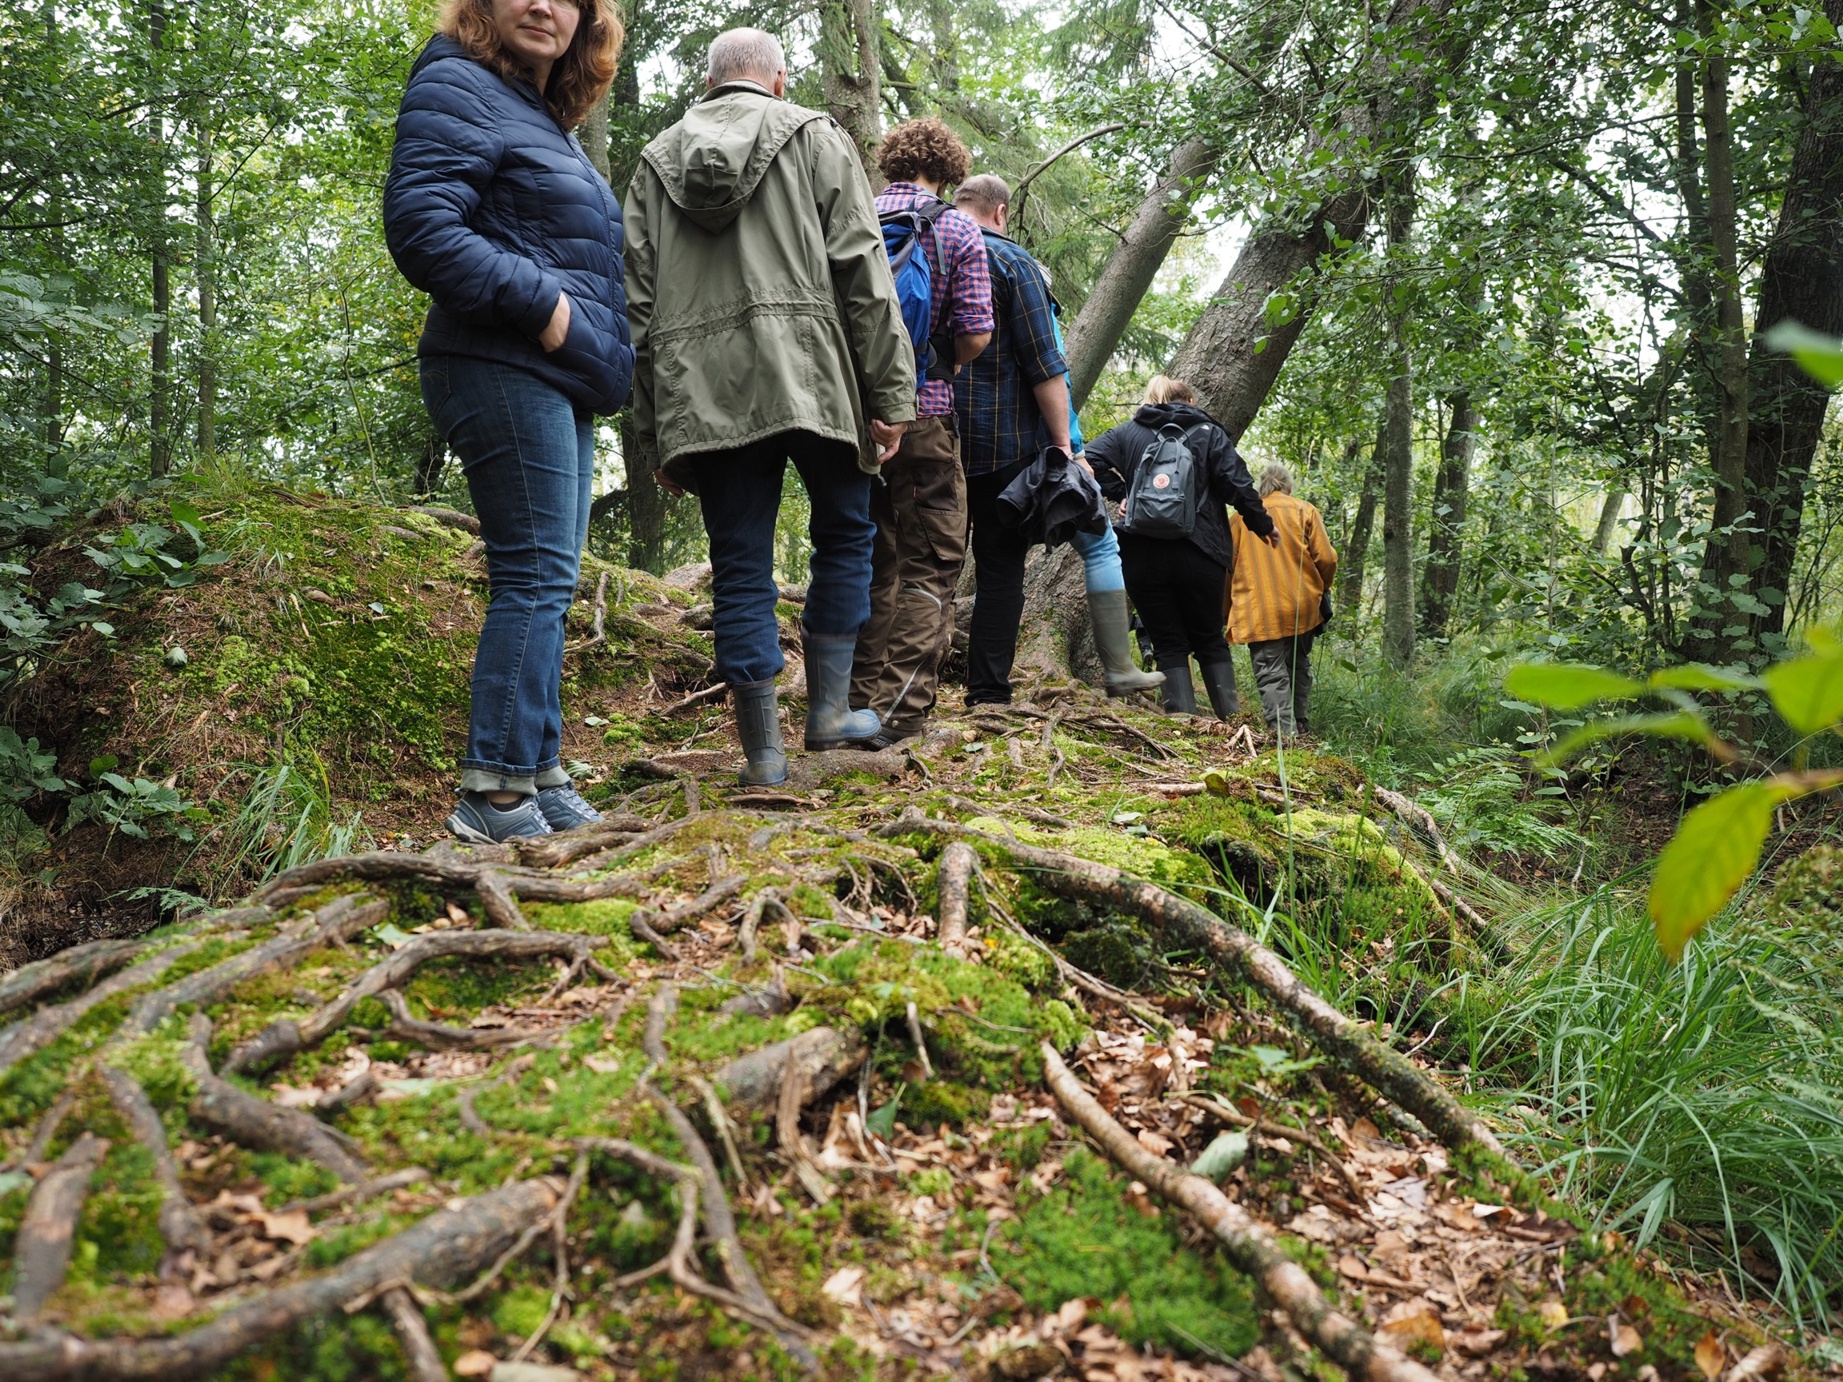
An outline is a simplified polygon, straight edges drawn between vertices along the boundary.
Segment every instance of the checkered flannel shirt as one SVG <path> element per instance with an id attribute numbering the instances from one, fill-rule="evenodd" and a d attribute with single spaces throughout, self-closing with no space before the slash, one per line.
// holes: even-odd
<path id="1" fill-rule="evenodd" d="M 992 345 L 961 371 L 954 384 L 963 462 L 969 475 L 990 473 L 1035 457 L 1049 440 L 1033 391 L 1034 386 L 1069 372 L 1061 347 L 1045 273 L 1026 249 L 997 231 L 983 231 L 989 256 L 994 301 L 998 323 Z"/>
<path id="2" fill-rule="evenodd" d="M 992 291 L 985 250 L 977 223 L 958 210 L 949 210 L 935 221 L 936 237 L 922 239 L 931 267 L 933 322 L 937 334 L 944 324 L 953 336 L 991 331 L 994 326 Z M 878 216 L 891 212 L 925 208 L 940 200 L 914 183 L 893 182 L 875 197 Z M 954 386 L 945 380 L 925 379 L 917 393 L 918 417 L 951 416 L 955 411 Z"/>

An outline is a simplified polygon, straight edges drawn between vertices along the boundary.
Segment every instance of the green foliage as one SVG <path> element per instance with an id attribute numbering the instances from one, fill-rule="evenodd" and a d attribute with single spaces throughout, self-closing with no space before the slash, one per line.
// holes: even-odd
<path id="1" fill-rule="evenodd" d="M 1766 345 L 1790 354 L 1803 369 L 1826 388 L 1834 390 L 1843 385 L 1843 344 L 1833 338 L 1787 319 L 1779 323 L 1761 336 Z"/>

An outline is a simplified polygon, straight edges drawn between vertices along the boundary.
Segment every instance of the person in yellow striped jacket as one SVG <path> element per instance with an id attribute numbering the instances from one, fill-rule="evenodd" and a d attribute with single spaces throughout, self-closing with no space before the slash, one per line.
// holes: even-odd
<path id="1" fill-rule="evenodd" d="M 1274 523 L 1278 544 L 1245 541 L 1240 514 L 1231 515 L 1234 561 L 1225 595 L 1225 617 L 1231 643 L 1248 644 L 1264 714 L 1270 729 L 1287 736 L 1309 732 L 1308 703 L 1312 681 L 1309 661 L 1312 645 L 1329 614 L 1328 595 L 1339 560 L 1326 535 L 1322 515 L 1316 507 L 1293 496 L 1294 480 L 1287 466 L 1275 463 L 1264 467 L 1256 486 Z"/>

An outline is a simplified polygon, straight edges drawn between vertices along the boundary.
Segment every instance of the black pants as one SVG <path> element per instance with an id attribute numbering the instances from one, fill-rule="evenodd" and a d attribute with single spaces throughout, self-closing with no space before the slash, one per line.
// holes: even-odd
<path id="1" fill-rule="evenodd" d="M 1024 573 L 1029 547 L 1019 532 L 999 521 L 996 505 L 1000 494 L 1027 462 L 1021 462 L 995 472 L 966 478 L 971 549 L 975 564 L 976 598 L 968 632 L 968 705 L 1006 703 L 1011 701 L 1010 674 L 1015 657 L 1024 602 Z"/>
<path id="2" fill-rule="evenodd" d="M 1153 642 L 1157 666 L 1162 670 L 1185 665 L 1193 655 L 1200 666 L 1230 662 L 1231 655 L 1224 637 L 1223 600 L 1226 569 L 1187 539 L 1153 539 L 1117 532 L 1127 591 Z"/>

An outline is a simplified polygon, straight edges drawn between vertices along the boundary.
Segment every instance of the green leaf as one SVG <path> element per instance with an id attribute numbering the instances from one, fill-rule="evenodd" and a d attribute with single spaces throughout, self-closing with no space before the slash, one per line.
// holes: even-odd
<path id="1" fill-rule="evenodd" d="M 111 771 L 119 766 L 119 759 L 117 755 L 104 753 L 90 760 L 89 771 L 92 778 L 99 777 L 103 774 Z"/>
<path id="2" fill-rule="evenodd" d="M 1836 725 L 1843 717 L 1843 651 L 1829 651 L 1776 664 L 1762 673 L 1762 680 L 1777 711 L 1786 722 L 1801 734 L 1812 734 Z"/>
<path id="3" fill-rule="evenodd" d="M 1250 1144 L 1247 1132 L 1234 1130 L 1221 1133 L 1201 1152 L 1189 1168 L 1192 1173 L 1218 1184 L 1241 1165 L 1245 1159 Z"/>
<path id="4" fill-rule="evenodd" d="M 1623 716 L 1591 723 L 1577 728 L 1539 757 L 1538 764 L 1545 767 L 1558 765 L 1591 744 L 1626 734 L 1641 734 L 1653 737 L 1680 739 L 1711 744 L 1715 739 L 1713 732 L 1699 716 L 1686 712 L 1646 715 Z"/>
<path id="5" fill-rule="evenodd" d="M 1843 384 L 1843 342 L 1788 319 L 1777 324 L 1761 335 L 1762 342 L 1773 349 L 1789 353 L 1799 366 L 1826 388 L 1834 390 Z"/>
<path id="6" fill-rule="evenodd" d="M 1632 698 L 1645 692 L 1644 683 L 1592 665 L 1567 663 L 1529 663 L 1513 667 L 1505 677 L 1505 687 L 1512 695 L 1560 710 L 1572 710 L 1599 700 Z"/>
<path id="7" fill-rule="evenodd" d="M 895 1122 L 902 1093 L 906 1086 L 899 1086 L 896 1096 L 886 1103 L 871 1111 L 865 1119 L 865 1125 L 868 1131 L 886 1140 L 893 1136 Z"/>
<path id="8" fill-rule="evenodd" d="M 1647 902 L 1658 943 L 1673 962 L 1679 960 L 1688 941 L 1720 910 L 1755 869 L 1772 822 L 1774 807 L 1797 792 L 1792 788 L 1765 783 L 1748 783 L 1725 790 L 1688 813 L 1658 859 Z"/>
<path id="9" fill-rule="evenodd" d="M 201 516 L 197 508 L 183 499 L 173 499 L 169 505 L 169 511 L 174 520 L 183 525 L 198 526 L 201 522 Z"/>
<path id="10" fill-rule="evenodd" d="M 1652 674 L 1648 680 L 1650 687 L 1723 692 L 1758 688 L 1762 684 L 1758 678 L 1701 664 L 1687 664 L 1663 669 Z"/>

